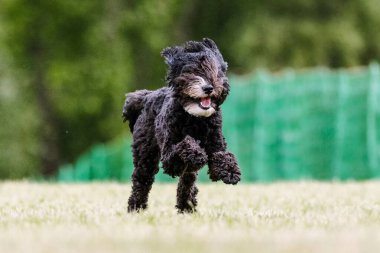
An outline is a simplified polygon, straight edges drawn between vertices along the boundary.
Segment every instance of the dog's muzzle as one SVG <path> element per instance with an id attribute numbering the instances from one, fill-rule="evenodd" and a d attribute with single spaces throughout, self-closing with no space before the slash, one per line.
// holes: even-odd
<path id="1" fill-rule="evenodd" d="M 205 94 L 209 95 L 213 92 L 213 88 L 214 89 L 212 85 L 208 84 L 204 86 L 203 85 L 202 90 L 203 90 Z"/>

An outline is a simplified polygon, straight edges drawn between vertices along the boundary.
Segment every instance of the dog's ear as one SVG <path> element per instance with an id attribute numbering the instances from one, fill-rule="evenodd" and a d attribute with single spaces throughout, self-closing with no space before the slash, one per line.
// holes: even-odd
<path id="1" fill-rule="evenodd" d="M 225 62 L 221 53 L 216 44 L 212 39 L 208 38 L 203 38 L 203 42 L 202 43 L 208 48 L 212 51 L 214 52 L 214 53 L 217 57 L 220 63 L 222 71 L 225 73 L 226 73 L 228 66 L 227 62 Z"/>
<path id="2" fill-rule="evenodd" d="M 181 50 L 177 47 L 168 47 L 164 49 L 163 49 L 161 53 L 161 54 L 164 58 L 166 64 L 170 66 L 173 65 L 175 56 Z"/>
<path id="3" fill-rule="evenodd" d="M 214 51 L 214 52 L 218 52 L 220 53 L 218 48 L 216 44 L 212 39 L 208 38 L 203 38 L 203 44 L 207 47 Z"/>

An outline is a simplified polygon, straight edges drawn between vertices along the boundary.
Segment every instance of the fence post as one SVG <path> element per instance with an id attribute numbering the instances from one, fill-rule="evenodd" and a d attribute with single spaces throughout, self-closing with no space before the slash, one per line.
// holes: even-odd
<path id="1" fill-rule="evenodd" d="M 336 111 L 335 144 L 334 171 L 333 176 L 340 179 L 346 179 L 348 175 L 347 176 L 345 172 L 344 159 L 344 150 L 345 146 L 344 139 L 346 135 L 346 124 L 347 118 L 346 120 L 347 113 L 345 110 L 345 104 L 347 100 L 348 96 L 348 82 L 346 77 L 342 71 L 338 71 L 338 86 L 339 84 L 338 93 L 338 102 Z"/>
<path id="2" fill-rule="evenodd" d="M 368 101 L 367 124 L 367 138 L 368 160 L 369 166 L 372 176 L 379 177 L 379 149 L 377 133 L 378 128 L 377 125 L 377 120 L 376 120 L 380 104 L 379 105 L 380 93 L 379 95 L 380 87 L 380 73 L 378 64 L 373 63 L 369 66 L 370 78 L 370 86 L 368 90 Z"/>

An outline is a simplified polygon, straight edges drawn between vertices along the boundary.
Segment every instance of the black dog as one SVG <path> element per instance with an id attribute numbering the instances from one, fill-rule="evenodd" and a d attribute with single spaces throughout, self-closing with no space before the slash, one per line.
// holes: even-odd
<path id="1" fill-rule="evenodd" d="M 237 184 L 240 180 L 240 171 L 234 155 L 226 150 L 226 143 L 222 133 L 222 115 L 220 106 L 224 101 L 229 92 L 230 87 L 226 75 L 227 65 L 216 45 L 211 39 L 203 39 L 202 42 L 189 41 L 184 46 L 167 48 L 162 51 L 162 55 L 169 67 L 166 79 L 168 86 L 154 91 L 141 90 L 127 94 L 123 112 L 124 121 L 128 120 L 133 137 L 133 146 L 134 170 L 132 178 L 132 193 L 128 202 L 128 212 L 147 208 L 148 195 L 154 181 L 154 177 L 159 169 L 160 160 L 165 173 L 175 177 L 180 176 L 177 192 L 177 207 L 180 212 L 193 212 L 197 203 L 196 197 L 198 190 L 195 184 L 198 172 L 204 165 L 208 164 L 209 169 L 208 173 L 212 181 L 222 180 L 225 184 Z"/>

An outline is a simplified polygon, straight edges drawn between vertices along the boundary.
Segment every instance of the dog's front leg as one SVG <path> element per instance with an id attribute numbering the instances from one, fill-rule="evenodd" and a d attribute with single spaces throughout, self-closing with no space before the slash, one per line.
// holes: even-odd
<path id="1" fill-rule="evenodd" d="M 222 134 L 221 126 L 221 122 L 215 122 L 219 123 L 209 128 L 212 130 L 209 136 L 208 144 L 206 147 L 207 154 L 209 155 L 208 167 L 209 167 L 208 173 L 211 180 L 214 181 L 222 180 L 225 184 L 237 184 L 240 180 L 241 173 L 236 159 L 234 155 L 226 150 L 227 145 L 226 144 L 225 139 Z"/>
<path id="2" fill-rule="evenodd" d="M 199 146 L 199 142 L 195 140 L 195 139 L 188 135 L 182 140 L 182 141 L 177 144 L 176 143 L 175 149 L 178 155 L 188 168 L 188 170 L 198 170 L 204 166 L 207 162 L 208 158 L 204 149 Z"/>
<path id="3" fill-rule="evenodd" d="M 240 180 L 241 173 L 236 160 L 235 156 L 231 153 L 227 151 L 219 151 L 212 154 L 208 164 L 209 165 L 209 169 L 208 173 L 212 181 L 216 181 L 221 180 L 227 184 L 237 184 Z"/>
<path id="4" fill-rule="evenodd" d="M 201 168 L 208 162 L 208 158 L 206 153 L 204 149 L 200 147 L 198 142 L 190 136 L 186 136 L 183 140 L 175 144 L 168 142 L 166 144 L 162 151 L 162 163 L 165 173 L 166 173 L 172 176 L 180 176 L 185 170 L 188 172 L 193 172 L 197 171 Z"/>

